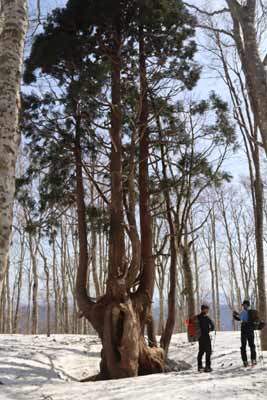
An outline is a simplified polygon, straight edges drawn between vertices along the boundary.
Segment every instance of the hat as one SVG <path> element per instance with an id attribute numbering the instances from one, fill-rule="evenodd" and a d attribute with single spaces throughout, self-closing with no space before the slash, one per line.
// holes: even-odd
<path id="1" fill-rule="evenodd" d="M 204 309 L 209 309 L 209 306 L 207 304 L 203 304 L 202 306 L 201 304 L 201 311 L 206 310 Z"/>
<path id="2" fill-rule="evenodd" d="M 244 300 L 242 304 L 243 305 L 247 305 L 249 307 L 250 306 L 250 302 L 248 300 Z"/>

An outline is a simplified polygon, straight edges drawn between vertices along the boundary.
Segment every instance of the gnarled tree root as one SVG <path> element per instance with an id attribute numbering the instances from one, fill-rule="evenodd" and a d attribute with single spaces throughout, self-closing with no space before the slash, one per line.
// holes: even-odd
<path id="1" fill-rule="evenodd" d="M 142 332 L 140 318 L 140 311 L 131 298 L 127 298 L 124 302 L 118 303 L 113 302 L 106 305 L 103 320 L 103 326 L 100 335 L 103 347 L 101 353 L 100 374 L 96 376 L 85 378 L 80 381 L 84 382 L 99 380 L 124 378 L 163 372 L 164 370 L 164 351 L 156 347 L 150 347 L 147 345 Z"/>
<path id="2" fill-rule="evenodd" d="M 144 338 L 140 338 L 139 364 L 139 372 L 138 370 L 139 375 L 145 375 L 164 372 L 164 352 L 162 348 L 152 347 L 148 347 L 145 342 Z"/>

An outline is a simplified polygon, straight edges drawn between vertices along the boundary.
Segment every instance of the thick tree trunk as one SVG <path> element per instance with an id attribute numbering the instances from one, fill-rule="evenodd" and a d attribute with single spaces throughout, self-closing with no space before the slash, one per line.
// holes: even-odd
<path id="1" fill-rule="evenodd" d="M 126 266 L 124 236 L 122 155 L 121 134 L 122 121 L 121 112 L 121 39 L 119 29 L 114 32 L 115 38 L 114 44 L 115 52 L 113 56 L 112 89 L 111 130 L 112 147 L 110 168 L 111 178 L 110 234 L 109 267 L 106 298 L 108 303 L 105 309 L 103 334 L 102 339 L 103 344 L 101 370 L 102 376 L 110 378 L 118 378 L 134 376 L 148 373 L 159 372 L 163 371 L 163 352 L 159 349 L 148 348 L 144 339 L 144 328 L 148 321 L 148 312 L 150 308 L 154 285 L 154 272 L 150 257 L 150 250 L 147 246 L 143 247 L 144 262 L 142 266 L 142 271 L 140 285 L 138 292 L 132 296 L 127 293 Z M 140 174 L 145 181 L 146 187 L 142 187 L 146 194 L 140 201 L 140 214 L 145 210 L 144 217 L 148 223 L 148 227 L 141 226 L 141 232 L 150 227 L 148 203 L 148 178 L 145 168 L 148 157 L 148 145 L 145 131 L 140 146 L 142 164 Z"/>
<path id="2" fill-rule="evenodd" d="M 265 272 L 265 265 L 264 244 L 263 221 L 264 221 L 263 206 L 264 201 L 263 196 L 263 185 L 261 177 L 260 165 L 259 150 L 258 145 L 256 145 L 253 155 L 255 170 L 255 193 L 256 207 L 254 208 L 255 218 L 255 234 L 256 242 L 257 264 L 257 277 L 259 301 L 259 310 L 260 318 L 266 321 L 267 319 L 267 302 L 266 295 Z M 261 345 L 263 350 L 267 350 L 267 329 L 264 329 L 261 333 Z"/>
<path id="3" fill-rule="evenodd" d="M 126 263 L 125 256 L 124 226 L 123 203 L 123 191 L 122 168 L 122 146 L 121 142 L 122 130 L 121 93 L 121 58 L 120 51 L 122 43 L 119 31 L 114 34 L 114 39 L 115 53 L 112 60 L 112 97 L 111 126 L 110 133 L 112 144 L 110 159 L 111 189 L 110 220 L 109 260 L 109 270 L 107 286 L 108 293 L 111 297 L 118 298 L 116 281 L 121 277 L 121 289 L 125 294 L 125 285 L 123 281 L 125 274 Z"/>
<path id="4" fill-rule="evenodd" d="M 163 353 L 161 349 L 150 348 L 146 345 L 143 334 L 144 328 L 148 321 L 147 312 L 151 304 L 151 296 L 153 292 L 153 272 L 150 267 L 143 268 L 140 286 L 140 290 L 134 294 L 130 294 L 127 285 L 127 271 L 124 235 L 123 184 L 122 157 L 122 143 L 121 139 L 122 131 L 121 98 L 121 52 L 122 42 L 119 27 L 119 20 L 114 28 L 112 53 L 112 89 L 111 126 L 110 133 L 112 145 L 110 159 L 111 193 L 110 214 L 109 251 L 108 276 L 106 294 L 95 303 L 88 298 L 85 284 L 87 276 L 88 263 L 87 244 L 83 180 L 82 175 L 82 159 L 78 128 L 75 145 L 76 168 L 79 245 L 80 252 L 76 286 L 77 300 L 80 309 L 85 317 L 91 322 L 101 338 L 102 346 L 100 372 L 100 377 L 105 379 L 129 377 L 148 373 L 159 372 L 163 371 Z"/>
<path id="5" fill-rule="evenodd" d="M 139 197 L 140 221 L 141 241 L 141 263 L 142 277 L 140 287 L 140 291 L 148 295 L 150 303 L 152 304 L 155 280 L 155 261 L 152 252 L 153 243 L 152 226 L 152 219 L 150 209 L 150 195 L 149 172 L 149 133 L 148 120 L 149 114 L 148 93 L 147 82 L 146 59 L 146 54 L 144 34 L 142 25 L 139 28 L 139 64 L 140 86 L 140 100 L 141 108 L 140 112 L 139 129 L 140 152 L 139 155 Z M 149 309 L 150 317 L 148 323 L 147 330 L 150 347 L 157 346 L 157 343 L 153 321 L 151 306 L 150 304 Z"/>
<path id="6" fill-rule="evenodd" d="M 1 293 L 7 265 L 7 261 L 11 236 L 12 220 L 13 203 L 15 188 L 15 169 L 19 143 L 18 127 L 20 103 L 20 87 L 23 58 L 24 45 L 27 27 L 27 0 L 1 0 L 1 7 L 0 46 L 0 151 L 0 293 Z"/>

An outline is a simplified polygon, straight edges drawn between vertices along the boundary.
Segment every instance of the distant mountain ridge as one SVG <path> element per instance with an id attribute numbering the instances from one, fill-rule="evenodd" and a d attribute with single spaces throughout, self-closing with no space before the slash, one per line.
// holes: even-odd
<path id="1" fill-rule="evenodd" d="M 232 313 L 227 305 L 221 305 L 220 309 L 221 315 L 221 329 L 219 330 L 226 331 L 233 331 Z M 18 329 L 17 333 L 21 333 L 23 334 L 27 333 L 28 308 L 25 304 L 20 307 Z M 46 306 L 41 304 L 38 308 L 38 333 L 41 334 L 46 333 L 47 319 Z M 158 326 L 159 316 L 159 305 L 156 301 L 153 306 L 153 315 L 155 320 L 156 326 Z M 51 334 L 54 333 L 53 327 L 54 319 L 54 311 L 51 306 Z M 69 310 L 70 315 L 69 319 L 71 324 L 72 318 L 72 308 L 70 305 Z M 165 318 L 167 314 L 167 306 L 165 312 Z"/>

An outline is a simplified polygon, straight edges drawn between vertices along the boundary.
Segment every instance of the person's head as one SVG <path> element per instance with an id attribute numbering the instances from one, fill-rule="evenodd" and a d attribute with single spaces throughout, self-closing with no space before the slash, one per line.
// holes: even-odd
<path id="1" fill-rule="evenodd" d="M 201 313 L 207 315 L 209 312 L 209 306 L 207 304 L 203 304 L 202 306 L 201 304 Z"/>
<path id="2" fill-rule="evenodd" d="M 250 302 L 248 300 L 244 300 L 242 304 L 243 307 L 246 311 L 250 306 Z"/>

